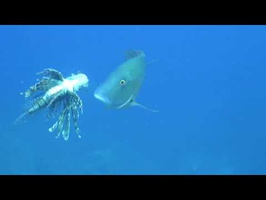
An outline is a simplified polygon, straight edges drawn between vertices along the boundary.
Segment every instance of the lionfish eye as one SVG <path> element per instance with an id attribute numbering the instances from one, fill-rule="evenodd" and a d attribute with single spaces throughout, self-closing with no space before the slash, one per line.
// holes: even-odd
<path id="1" fill-rule="evenodd" d="M 125 80 L 121 80 L 120 83 L 120 85 L 123 85 L 127 82 Z"/>

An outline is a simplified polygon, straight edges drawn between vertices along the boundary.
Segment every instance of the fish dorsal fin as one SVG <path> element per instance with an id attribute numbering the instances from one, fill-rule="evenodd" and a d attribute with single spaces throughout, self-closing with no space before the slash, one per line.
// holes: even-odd
<path id="1" fill-rule="evenodd" d="M 65 80 L 64 79 L 64 78 L 61 72 L 58 71 L 52 68 L 47 68 L 42 71 L 37 73 L 38 75 L 42 75 L 47 76 L 50 78 L 55 79 L 61 81 Z"/>
<path id="2" fill-rule="evenodd" d="M 132 58 L 133 58 L 143 55 L 144 57 L 144 52 L 141 50 L 127 50 L 125 53 L 125 59 L 128 60 Z"/>
<path id="3" fill-rule="evenodd" d="M 131 106 L 138 106 L 144 109 L 148 110 L 152 112 L 160 112 L 158 110 L 154 110 L 146 107 L 134 101 L 132 101 L 131 104 Z"/>

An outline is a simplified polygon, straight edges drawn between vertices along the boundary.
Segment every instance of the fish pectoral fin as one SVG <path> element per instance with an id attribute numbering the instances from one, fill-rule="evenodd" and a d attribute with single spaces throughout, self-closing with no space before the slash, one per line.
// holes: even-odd
<path id="1" fill-rule="evenodd" d="M 158 61 L 160 60 L 156 59 L 154 60 L 153 60 L 146 64 L 146 66 L 152 65 L 153 63 L 160 62 Z"/>
<path id="2" fill-rule="evenodd" d="M 138 106 L 144 109 L 148 110 L 152 112 L 160 112 L 158 110 L 154 110 L 146 107 L 146 106 L 140 104 L 134 101 L 132 101 L 130 105 L 133 106 Z"/>

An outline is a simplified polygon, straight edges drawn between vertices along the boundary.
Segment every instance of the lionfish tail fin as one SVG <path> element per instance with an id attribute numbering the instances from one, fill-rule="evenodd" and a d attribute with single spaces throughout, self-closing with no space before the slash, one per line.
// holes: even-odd
<path id="1" fill-rule="evenodd" d="M 13 123 L 15 125 L 21 124 L 21 123 L 25 122 L 30 113 L 28 112 L 24 112 L 26 113 L 22 113 Z"/>

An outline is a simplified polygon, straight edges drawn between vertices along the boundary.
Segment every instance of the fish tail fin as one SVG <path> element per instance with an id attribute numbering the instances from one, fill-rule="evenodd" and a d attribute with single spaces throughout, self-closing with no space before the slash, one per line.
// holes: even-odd
<path id="1" fill-rule="evenodd" d="M 25 106 L 28 107 L 17 119 L 12 123 L 15 125 L 17 125 L 22 123 L 26 121 L 26 120 L 29 116 L 33 116 L 34 114 L 40 110 L 45 107 L 46 103 L 42 97 L 39 97 L 33 100 L 34 101 L 29 102 L 30 105 Z"/>
<path id="2" fill-rule="evenodd" d="M 154 112 L 160 112 L 157 110 L 151 109 L 146 107 L 146 106 L 140 104 L 134 101 L 131 103 L 131 106 L 137 106 L 149 111 Z"/>
<path id="3" fill-rule="evenodd" d="M 29 112 L 25 112 L 23 113 L 16 119 L 15 120 L 13 123 L 15 125 L 17 125 L 23 123 L 30 114 Z"/>

